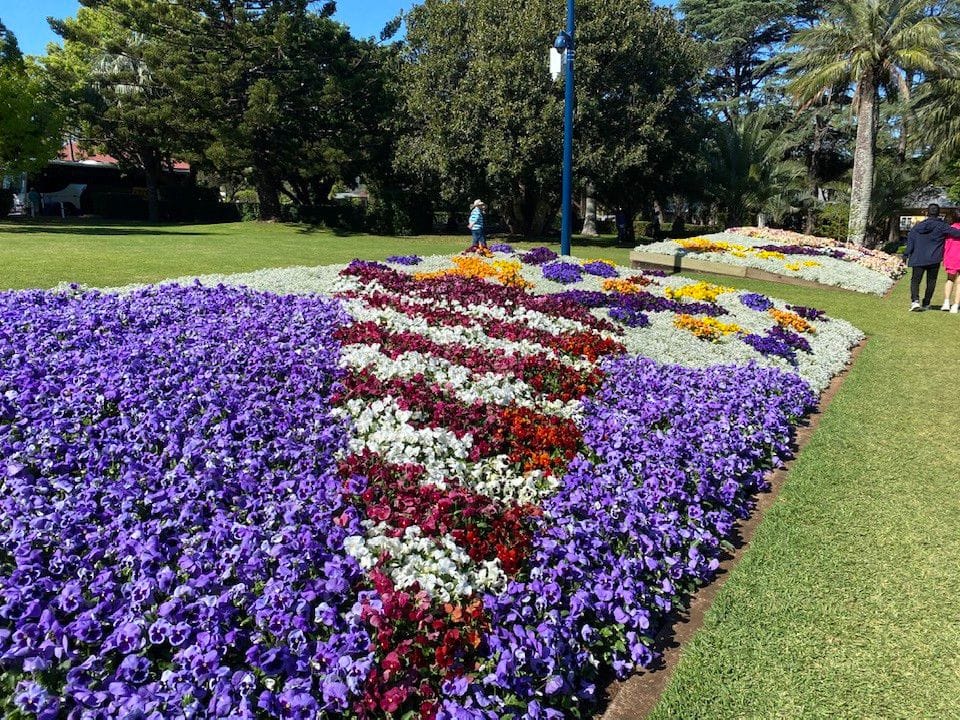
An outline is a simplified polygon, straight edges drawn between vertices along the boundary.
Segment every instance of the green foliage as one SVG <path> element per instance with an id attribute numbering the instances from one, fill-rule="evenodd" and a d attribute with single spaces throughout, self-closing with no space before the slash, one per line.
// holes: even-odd
<path id="1" fill-rule="evenodd" d="M 663 198 L 674 193 L 690 195 L 698 193 L 697 161 L 704 125 L 695 97 L 704 60 L 699 47 L 683 32 L 670 12 L 641 4 L 626 4 L 621 0 L 595 0 L 580 10 L 578 37 L 578 78 L 584 90 L 578 100 L 579 144 L 577 152 L 577 171 L 593 181 L 598 199 L 609 207 L 621 207 L 629 218 L 653 197 Z"/>
<path id="2" fill-rule="evenodd" d="M 155 34 L 155 51 L 150 57 L 160 81 L 169 89 L 180 130 L 197 162 L 208 164 L 219 174 L 241 174 L 257 189 L 262 217 L 279 217 L 281 191 L 297 204 L 314 205 L 325 202 L 334 181 L 355 179 L 383 144 L 379 129 L 391 106 L 386 84 L 384 51 L 371 43 L 354 40 L 345 28 L 329 18 L 329 9 L 311 12 L 306 2 L 210 2 L 191 0 L 177 3 L 159 2 L 126 14 L 140 32 Z"/>
<path id="3" fill-rule="evenodd" d="M 547 4 L 533 0 L 427 0 L 408 15 L 406 58 L 402 71 L 405 107 L 410 123 L 400 145 L 400 162 L 412 175 L 432 180 L 448 207 L 462 206 L 472 197 L 492 198 L 513 234 L 540 235 L 555 215 L 559 202 L 563 85 L 552 82 L 547 71 L 547 50 L 557 30 L 564 25 L 563 3 Z M 683 151 L 691 146 L 691 117 L 696 111 L 691 92 L 701 62 L 693 44 L 681 34 L 669 11 L 652 9 L 650 3 L 619 0 L 583 0 L 577 4 L 577 177 L 590 179 L 597 187 L 598 197 L 609 204 L 640 204 L 655 185 L 668 186 L 682 178 Z"/>
<path id="4" fill-rule="evenodd" d="M 786 40 L 800 27 L 814 20 L 822 3 L 807 0 L 680 0 L 679 9 L 683 15 L 685 28 L 706 46 L 712 70 L 704 92 L 731 116 L 757 108 L 762 102 L 762 88 L 767 81 L 776 77 L 784 63 L 776 57 Z"/>
<path id="5" fill-rule="evenodd" d="M 849 203 L 836 202 L 838 203 L 827 203 L 817 212 L 815 221 L 814 232 L 817 236 L 832 238 L 845 238 L 849 221 Z"/>
<path id="6" fill-rule="evenodd" d="M 4 24 L 0 20 L 0 67 L 22 62 L 23 57 L 17 40 L 14 34 L 6 28 Z"/>
<path id="7" fill-rule="evenodd" d="M 256 187 L 262 217 L 277 218 L 281 211 L 281 195 L 300 206 L 324 203 L 336 180 L 353 180 L 375 162 L 383 166 L 388 142 L 382 126 L 394 102 L 387 88 L 389 49 L 352 39 L 346 28 L 330 19 L 331 2 L 314 11 L 310 3 L 294 0 L 211 2 L 199 0 L 145 2 L 138 0 L 89 0 L 75 18 L 52 23 L 66 42 L 63 50 L 52 48 L 47 63 L 65 91 L 62 103 L 73 108 L 76 125 L 122 161 L 147 173 L 152 215 L 159 207 L 159 172 L 172 157 L 190 161 L 195 168 L 208 170 L 230 187 Z"/>
<path id="8" fill-rule="evenodd" d="M 32 62 L 19 60 L 0 64 L 0 169 L 0 176 L 39 168 L 58 153 L 62 136 L 62 113 L 46 92 L 42 69 Z"/>

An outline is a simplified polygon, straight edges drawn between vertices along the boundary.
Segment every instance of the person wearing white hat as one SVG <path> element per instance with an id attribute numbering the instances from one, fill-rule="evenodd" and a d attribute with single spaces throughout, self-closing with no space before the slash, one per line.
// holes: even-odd
<path id="1" fill-rule="evenodd" d="M 485 234 L 485 218 L 484 214 L 486 206 L 479 198 L 473 202 L 471 211 L 468 222 L 468 227 L 472 233 L 472 244 L 470 250 L 475 251 L 479 248 L 486 248 L 487 244 Z"/>

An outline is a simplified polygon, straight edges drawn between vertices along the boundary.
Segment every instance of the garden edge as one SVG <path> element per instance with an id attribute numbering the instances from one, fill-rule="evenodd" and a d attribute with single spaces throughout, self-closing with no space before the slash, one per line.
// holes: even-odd
<path id="1" fill-rule="evenodd" d="M 788 462 L 768 475 L 770 490 L 757 496 L 756 507 L 749 517 L 736 524 L 733 537 L 734 551 L 723 556 L 714 581 L 698 589 L 691 597 L 682 611 L 672 613 L 664 620 L 663 627 L 654 639 L 654 648 L 658 655 L 657 664 L 622 681 L 614 681 L 605 689 L 604 710 L 595 714 L 595 720 L 641 720 L 648 717 L 657 705 L 672 677 L 687 645 L 704 625 L 706 615 L 718 594 L 748 549 L 757 529 L 768 511 L 776 502 L 788 479 L 791 469 L 816 432 L 827 410 L 852 370 L 856 361 L 868 342 L 866 338 L 853 348 L 846 366 L 820 395 L 818 409 L 797 427 L 794 440 L 795 454 Z"/>

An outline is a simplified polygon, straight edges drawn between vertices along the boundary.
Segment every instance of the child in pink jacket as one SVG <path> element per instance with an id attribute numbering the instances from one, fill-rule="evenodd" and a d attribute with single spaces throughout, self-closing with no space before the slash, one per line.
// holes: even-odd
<path id="1" fill-rule="evenodd" d="M 960 239 L 954 238 L 948 236 L 945 241 L 943 264 L 947 275 L 947 280 L 945 286 L 945 297 L 941 309 L 956 314 L 960 308 L 960 281 L 957 280 L 960 273 Z M 951 227 L 960 228 L 960 222 L 956 222 Z M 953 292 L 953 301 L 951 305 L 951 292 Z"/>

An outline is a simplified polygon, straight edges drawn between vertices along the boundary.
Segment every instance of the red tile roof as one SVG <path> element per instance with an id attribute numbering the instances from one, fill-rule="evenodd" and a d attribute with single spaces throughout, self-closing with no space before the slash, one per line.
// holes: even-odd
<path id="1" fill-rule="evenodd" d="M 106 154 L 90 153 L 74 140 L 70 138 L 62 147 L 56 159 L 65 162 L 75 162 L 89 164 L 97 164 L 118 165 L 118 160 L 112 156 Z M 173 165 L 173 170 L 186 172 L 190 170 L 190 164 L 179 161 L 175 161 Z"/>

